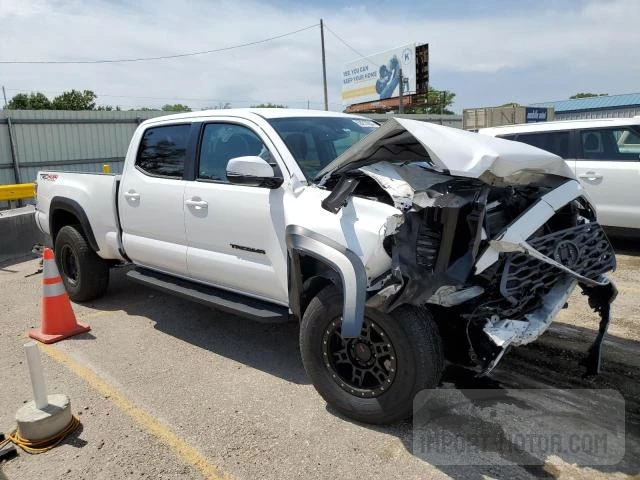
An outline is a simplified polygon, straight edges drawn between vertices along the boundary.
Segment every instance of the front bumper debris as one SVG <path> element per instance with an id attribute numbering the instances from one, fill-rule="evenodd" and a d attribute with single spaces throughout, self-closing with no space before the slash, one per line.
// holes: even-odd
<path id="1" fill-rule="evenodd" d="M 531 297 L 551 287 L 544 297 L 542 306 L 537 310 L 524 316 L 526 320 L 518 320 L 494 318 L 488 321 L 483 330 L 495 345 L 504 350 L 511 345 L 522 345 L 534 341 L 546 330 L 559 311 L 564 306 L 575 287 L 580 284 L 584 295 L 589 296 L 589 304 L 601 317 L 599 332 L 582 363 L 587 369 L 586 375 L 594 375 L 600 372 L 601 347 L 610 319 L 610 306 L 617 294 L 616 286 L 603 274 L 616 269 L 615 254 L 603 230 L 595 221 L 526 241 L 515 243 L 499 240 L 492 241 L 491 245 L 495 250 L 508 255 L 502 276 L 500 290 L 503 296 L 513 304 L 529 301 Z M 498 355 L 481 373 L 485 374 L 493 369 L 502 355 Z M 563 278 L 558 280 L 558 274 Z"/>
<path id="2" fill-rule="evenodd" d="M 535 278 L 539 281 L 554 281 L 558 273 L 556 269 L 560 269 L 584 284 L 594 286 L 607 284 L 608 280 L 600 278 L 603 274 L 616 268 L 615 254 L 601 226 L 596 221 L 556 232 L 527 241 L 515 243 L 503 240 L 491 240 L 490 245 L 499 252 L 519 252 L 523 255 L 513 255 L 509 257 L 501 283 L 501 293 L 515 303 L 523 299 L 513 297 L 512 291 L 521 291 L 533 285 L 522 286 L 522 282 L 531 283 L 528 279 Z"/>
<path id="3" fill-rule="evenodd" d="M 618 293 L 617 289 L 613 283 L 609 281 L 607 284 L 594 286 L 582 285 L 583 294 L 588 296 L 589 305 L 601 318 L 599 325 L 599 330 L 595 340 L 589 349 L 587 355 L 581 364 L 586 367 L 586 371 L 585 376 L 595 375 L 600 373 L 601 359 L 601 346 L 610 321 L 611 305 Z"/>

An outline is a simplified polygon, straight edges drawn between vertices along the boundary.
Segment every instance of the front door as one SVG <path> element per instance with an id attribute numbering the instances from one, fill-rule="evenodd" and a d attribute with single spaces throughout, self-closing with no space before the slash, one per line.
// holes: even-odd
<path id="1" fill-rule="evenodd" d="M 286 248 L 284 238 L 283 187 L 272 189 L 231 184 L 227 181 L 226 168 L 228 161 L 233 158 L 253 155 L 260 156 L 273 165 L 275 170 L 280 172 L 277 161 L 272 154 L 275 150 L 266 136 L 260 135 L 250 122 L 238 120 L 207 123 L 203 126 L 200 145 L 196 161 L 196 180 L 187 183 L 185 191 L 185 222 L 188 245 L 187 252 L 187 263 L 189 274 L 194 280 L 278 303 L 284 305 L 288 304 L 286 265 Z"/>
<path id="2" fill-rule="evenodd" d="M 128 162 L 118 194 L 118 206 L 122 230 L 122 242 L 126 253 L 134 263 L 165 272 L 187 277 L 186 252 L 187 248 L 184 221 L 184 192 L 186 183 L 183 179 L 187 145 L 191 124 L 177 125 L 150 127 L 145 130 L 134 162 Z"/>
<path id="3" fill-rule="evenodd" d="M 640 228 L 640 153 L 640 133 L 629 127 L 622 126 L 618 127 L 590 129 L 578 131 L 578 142 L 582 152 L 576 162 L 576 175 L 592 199 L 597 210 L 599 223 L 607 226 L 629 228 Z"/>

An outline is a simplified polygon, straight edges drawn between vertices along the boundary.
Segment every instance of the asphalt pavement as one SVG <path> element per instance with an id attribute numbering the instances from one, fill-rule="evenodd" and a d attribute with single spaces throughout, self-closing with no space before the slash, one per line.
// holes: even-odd
<path id="1" fill-rule="evenodd" d="M 55 449 L 37 456 L 21 452 L 19 457 L 0 465 L 0 474 L 10 479 L 45 478 L 101 479 L 126 478 L 370 478 L 623 478 L 640 473 L 640 347 L 637 324 L 640 307 L 640 257 L 632 251 L 619 256 L 619 269 L 614 275 L 620 291 L 603 357 L 603 372 L 597 379 L 581 379 L 583 370 L 578 363 L 595 334 L 599 317 L 588 309 L 585 298 L 576 293 L 556 324 L 537 343 L 511 351 L 490 378 L 478 379 L 460 368 L 448 368 L 442 388 L 510 388 L 615 389 L 625 401 L 626 448 L 622 460 L 614 465 L 577 466 L 561 455 L 549 455 L 538 465 L 495 465 L 434 465 L 414 451 L 414 428 L 411 422 L 377 428 L 350 421 L 329 408 L 310 383 L 301 364 L 298 347 L 298 326 L 294 323 L 267 325 L 248 321 L 148 289 L 127 280 L 122 269 L 114 270 L 107 296 L 90 304 L 73 305 L 78 319 L 91 325 L 92 331 L 41 349 L 48 392 L 69 394 L 74 412 L 82 420 L 82 427 Z M 15 411 L 32 397 L 23 350 L 27 330 L 38 325 L 41 284 L 38 259 L 22 259 L 0 263 L 0 382 L 0 432 L 13 428 Z"/>

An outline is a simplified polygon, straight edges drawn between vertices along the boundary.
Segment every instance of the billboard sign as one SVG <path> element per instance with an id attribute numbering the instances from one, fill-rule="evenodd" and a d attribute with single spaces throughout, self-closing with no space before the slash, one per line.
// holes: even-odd
<path id="1" fill-rule="evenodd" d="M 404 81 L 404 94 L 416 93 L 416 48 L 414 43 L 356 60 L 346 64 L 343 70 L 342 81 L 342 101 L 344 106 L 366 102 L 378 101 L 399 96 L 400 85 L 400 68 Z"/>
<path id="2" fill-rule="evenodd" d="M 526 123 L 540 122 L 547 121 L 548 117 L 548 109 L 545 107 L 526 107 Z"/>

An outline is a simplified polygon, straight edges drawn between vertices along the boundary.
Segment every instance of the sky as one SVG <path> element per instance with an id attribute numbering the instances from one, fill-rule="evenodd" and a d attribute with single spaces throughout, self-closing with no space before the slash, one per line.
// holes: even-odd
<path id="1" fill-rule="evenodd" d="M 135 58 L 168 55 L 215 49 L 259 40 L 316 25 L 321 17 L 331 31 L 325 31 L 328 87 L 330 110 L 341 110 L 341 76 L 344 64 L 358 57 L 353 50 L 368 55 L 411 43 L 430 44 L 430 85 L 456 93 L 454 110 L 515 102 L 523 104 L 564 99 L 577 92 L 626 93 L 640 92 L 640 28 L 640 0 L 557 0 L 413 1 L 397 0 L 340 2 L 336 0 L 293 1 L 135 0 L 0 0 L 0 61 L 48 60 L 57 61 Z M 132 107 L 159 107 L 166 103 L 182 103 L 198 109 L 229 103 L 235 108 L 270 102 L 297 108 L 322 108 L 322 78 L 319 28 L 315 26 L 299 33 L 248 47 L 190 57 L 142 62 L 70 65 L 50 64 L 0 64 L 0 83 L 6 87 L 8 98 L 19 92 L 40 91 L 52 97 L 68 89 L 90 89 L 98 94 L 98 104 Z M 332 32 L 353 48 L 348 48 Z"/>

